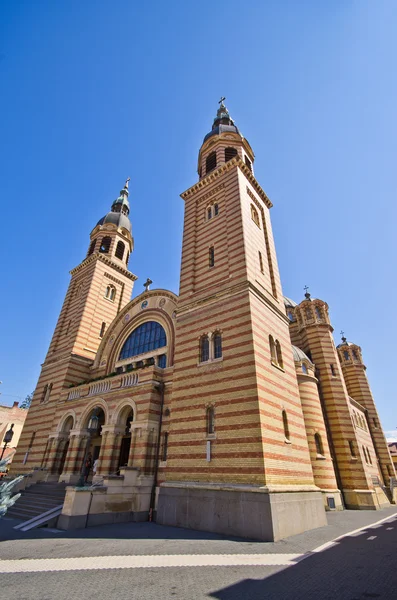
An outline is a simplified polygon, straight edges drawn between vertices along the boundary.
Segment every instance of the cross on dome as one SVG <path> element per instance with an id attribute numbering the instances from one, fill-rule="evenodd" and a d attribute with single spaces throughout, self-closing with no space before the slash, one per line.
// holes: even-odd
<path id="1" fill-rule="evenodd" d="M 146 282 L 142 285 L 146 288 L 145 289 L 146 292 L 149 291 L 150 285 L 154 282 L 149 278 L 147 278 Z"/>

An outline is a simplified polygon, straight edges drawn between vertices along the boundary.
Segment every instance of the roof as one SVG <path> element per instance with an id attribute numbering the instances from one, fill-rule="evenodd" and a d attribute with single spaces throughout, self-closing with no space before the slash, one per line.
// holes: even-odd
<path id="1" fill-rule="evenodd" d="M 108 213 L 98 221 L 97 225 L 102 225 L 106 223 L 111 223 L 116 225 L 119 227 L 123 227 L 131 233 L 132 231 L 132 227 L 131 223 L 129 219 L 126 215 L 121 212 L 114 212 L 112 211 Z"/>
<path id="2" fill-rule="evenodd" d="M 238 129 L 235 125 L 230 125 L 220 124 L 212 129 L 204 138 L 203 142 L 204 144 L 206 140 L 215 135 L 220 135 L 220 134 L 229 132 L 234 133 L 241 135 Z"/>
<path id="3" fill-rule="evenodd" d="M 313 363 L 301 349 L 293 345 L 292 346 L 294 361 L 296 362 L 300 362 L 305 361 L 311 364 L 312 365 Z"/>
<path id="4" fill-rule="evenodd" d="M 297 303 L 296 303 L 292 300 L 284 296 L 284 303 L 286 308 L 293 308 L 297 306 Z"/>

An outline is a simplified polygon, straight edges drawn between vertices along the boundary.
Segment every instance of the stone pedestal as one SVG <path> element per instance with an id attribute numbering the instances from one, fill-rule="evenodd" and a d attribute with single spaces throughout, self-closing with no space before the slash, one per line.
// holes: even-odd
<path id="1" fill-rule="evenodd" d="M 188 528 L 265 541 L 276 541 L 308 530 L 327 525 L 321 492 L 314 489 L 289 490 L 273 492 L 265 488 L 235 485 L 198 484 L 192 483 L 186 484 L 167 482 L 160 487 L 156 521 L 161 524 Z"/>

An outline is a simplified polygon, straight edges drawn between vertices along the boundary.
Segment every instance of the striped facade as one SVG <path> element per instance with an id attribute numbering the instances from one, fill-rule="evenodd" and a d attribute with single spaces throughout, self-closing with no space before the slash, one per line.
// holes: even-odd
<path id="1" fill-rule="evenodd" d="M 49 479 L 77 483 L 88 451 L 96 461 L 95 482 L 110 482 L 121 473 L 134 472 L 134 491 L 129 490 L 123 508 L 141 519 L 157 510 L 157 522 L 264 539 L 278 539 L 325 524 L 325 509 L 378 508 L 389 503 L 387 488 L 394 473 L 362 362 L 342 363 L 343 349 L 335 349 L 327 303 L 307 297 L 298 305 L 283 296 L 270 217 L 271 202 L 254 177 L 254 154 L 247 140 L 242 136 L 222 103 L 211 133 L 207 135 L 198 155 L 198 182 L 182 194 L 185 208 L 179 297 L 166 290 L 150 290 L 148 281 L 142 294 L 130 301 L 135 277 L 127 268 L 133 241 L 128 215 L 128 181 L 109 213 L 92 229 L 87 257 L 71 273 L 71 281 L 38 382 L 13 465 L 15 472 L 26 472 L 37 466 L 47 469 Z M 126 345 L 140 331 L 134 355 L 125 352 Z M 162 332 L 155 343 L 148 342 L 153 328 Z M 87 429 L 93 415 L 99 420 L 95 432 Z"/>

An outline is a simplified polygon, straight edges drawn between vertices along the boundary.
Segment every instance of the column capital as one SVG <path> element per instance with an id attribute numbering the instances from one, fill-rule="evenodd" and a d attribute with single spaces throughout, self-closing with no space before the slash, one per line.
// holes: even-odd
<path id="1" fill-rule="evenodd" d="M 119 434 L 123 434 L 125 430 L 125 427 L 118 425 L 104 425 L 103 427 L 102 425 L 102 430 L 101 435 L 103 436 L 105 433 L 110 434 L 118 435 Z"/>

